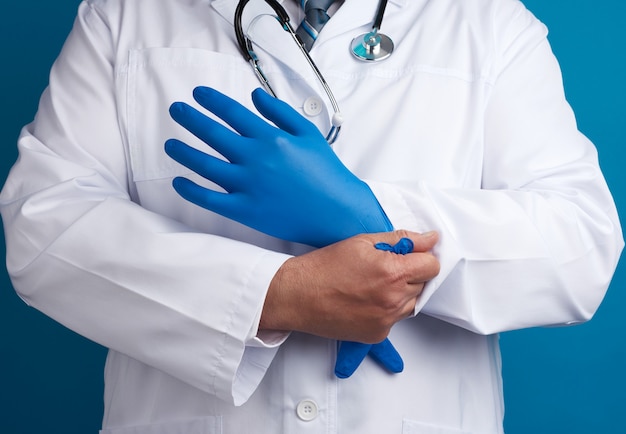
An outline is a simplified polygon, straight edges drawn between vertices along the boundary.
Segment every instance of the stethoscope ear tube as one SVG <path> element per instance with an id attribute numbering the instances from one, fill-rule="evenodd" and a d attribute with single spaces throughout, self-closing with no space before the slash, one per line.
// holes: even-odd
<path id="1" fill-rule="evenodd" d="M 351 52 L 359 59 L 365 61 L 377 61 L 385 59 L 393 52 L 394 44 L 388 36 L 377 32 L 380 28 L 386 6 L 388 0 L 380 0 L 376 14 L 372 31 L 356 38 L 352 41 Z M 277 0 L 264 0 L 273 9 L 283 29 L 289 33 L 296 43 L 309 64 L 326 93 L 333 108 L 334 112 L 331 122 L 331 128 L 326 138 L 329 144 L 333 143 L 338 137 L 343 121 L 337 102 L 330 88 L 318 68 L 294 30 L 290 23 L 290 19 L 287 13 Z M 258 78 L 268 92 L 275 97 L 277 96 L 271 87 L 268 79 L 264 73 L 255 54 L 252 42 L 247 37 L 242 25 L 243 11 L 250 0 L 240 0 L 235 10 L 234 25 L 237 42 L 244 59 L 249 62 Z"/>
<path id="2" fill-rule="evenodd" d="M 249 0 L 240 0 L 235 11 L 234 20 L 235 34 L 241 52 L 245 59 L 250 62 L 254 61 L 254 57 L 252 44 L 245 35 L 242 25 L 242 20 L 243 12 Z M 289 23 L 290 19 L 284 8 L 279 4 L 277 0 L 265 0 L 275 12 L 280 23 L 284 28 Z"/>
<path id="3" fill-rule="evenodd" d="M 289 16 L 283 7 L 275 0 L 265 0 L 268 5 L 273 9 L 276 14 L 278 20 L 285 31 L 288 32 L 296 43 L 324 89 L 334 110 L 334 114 L 331 123 L 331 128 L 326 138 L 329 144 L 332 144 L 337 138 L 341 129 L 341 124 L 343 121 L 337 102 L 331 90 L 317 66 L 305 48 L 302 42 L 291 25 Z M 267 77 L 260 66 L 258 58 L 254 51 L 252 42 L 247 38 L 242 25 L 243 11 L 249 0 L 240 0 L 235 11 L 234 22 L 235 33 L 238 45 L 243 56 L 251 65 L 257 77 L 266 89 L 272 96 L 276 97 L 276 94 L 272 88 Z"/>
<path id="4" fill-rule="evenodd" d="M 250 43 L 245 36 L 242 26 L 242 19 L 243 11 L 245 7 L 249 0 L 240 0 L 235 11 L 234 22 L 235 35 L 241 52 L 244 57 L 247 61 L 252 61 L 253 59 L 250 53 L 252 51 Z"/>

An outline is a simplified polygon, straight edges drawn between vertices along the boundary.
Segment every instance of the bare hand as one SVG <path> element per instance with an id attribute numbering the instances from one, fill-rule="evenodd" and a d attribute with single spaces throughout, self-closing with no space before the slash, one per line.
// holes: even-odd
<path id="1" fill-rule="evenodd" d="M 439 273 L 439 261 L 429 252 L 439 239 L 436 233 L 421 234 L 405 231 L 383 233 L 359 235 L 286 261 L 273 279 L 266 298 L 260 325 L 261 329 L 300 331 L 328 338 L 368 343 L 377 343 L 386 338 L 393 324 L 412 314 L 425 283 Z M 379 242 L 394 244 L 402 237 L 410 238 L 414 243 L 413 253 L 403 255 L 377 250 L 373 245 Z"/>

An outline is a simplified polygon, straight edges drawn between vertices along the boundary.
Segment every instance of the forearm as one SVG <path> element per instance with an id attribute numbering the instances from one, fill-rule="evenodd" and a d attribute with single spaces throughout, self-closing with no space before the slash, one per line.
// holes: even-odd
<path id="1" fill-rule="evenodd" d="M 245 400 L 257 387 L 276 349 L 256 348 L 249 355 L 245 345 L 254 338 L 256 322 L 270 280 L 287 256 L 221 237 L 200 233 L 172 219 L 149 211 L 130 201 L 125 192 L 102 167 L 85 167 L 60 156 L 29 135 L 20 140 L 20 158 L 3 189 L 0 201 L 7 246 L 7 266 L 17 292 L 27 303 L 85 337 L 163 371 L 227 401 Z M 243 377 L 235 375 L 241 369 L 253 372 Z M 235 384 L 238 378 L 245 378 L 251 384 Z"/>
<path id="2" fill-rule="evenodd" d="M 393 222 L 418 231 L 424 225 L 440 232 L 440 242 L 434 250 L 441 263 L 441 273 L 427 284 L 415 311 L 422 312 L 480 333 L 487 334 L 524 327 L 564 324 L 588 320 L 602 300 L 623 246 L 619 223 L 609 195 L 599 177 L 586 188 L 581 187 L 577 199 L 569 199 L 561 193 L 542 191 L 498 191 L 455 189 L 442 189 L 424 183 L 409 189 L 399 189 L 393 186 L 377 185 L 374 189 Z"/>
<path id="3" fill-rule="evenodd" d="M 271 277 L 286 257 L 223 238 L 191 232 L 183 226 L 120 199 L 111 198 L 100 203 L 59 232 L 53 242 L 41 249 L 35 234 L 26 227 L 37 227 L 44 233 L 68 213 L 66 202 L 62 211 L 46 208 L 45 215 L 33 216 L 16 209 L 17 203 L 2 208 L 10 260 L 8 265 L 16 290 L 26 302 L 78 333 L 105 346 L 123 353 L 226 400 L 231 400 L 232 384 L 226 389 L 214 389 L 234 379 L 247 342 L 253 338 L 255 320 Z M 215 384 L 210 377 L 223 378 Z"/>
<path id="4" fill-rule="evenodd" d="M 379 182 L 367 181 L 394 225 L 417 231 L 438 230 L 442 240 L 434 250 L 441 261 L 441 273 L 426 286 L 416 310 L 484 334 L 525 327 L 585 321 L 594 313 L 605 293 L 623 246 L 622 234 L 614 203 L 600 169 L 595 148 L 578 130 L 573 112 L 565 98 L 559 66 L 545 37 L 545 28 L 520 6 L 512 16 L 497 21 L 508 24 L 494 30 L 496 39 L 491 66 L 492 79 L 485 93 L 484 111 L 468 118 L 480 131 L 479 146 L 464 146 L 444 155 L 427 167 L 446 167 L 455 170 L 454 176 L 432 176 L 407 181 Z M 461 159 L 456 155 L 469 149 L 471 153 Z"/>

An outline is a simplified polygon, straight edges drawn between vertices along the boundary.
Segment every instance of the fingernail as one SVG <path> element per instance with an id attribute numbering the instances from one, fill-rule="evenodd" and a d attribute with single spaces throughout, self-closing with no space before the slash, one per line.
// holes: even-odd
<path id="1" fill-rule="evenodd" d="M 427 238 L 435 236 L 438 233 L 435 231 L 429 231 L 421 234 L 422 237 Z"/>

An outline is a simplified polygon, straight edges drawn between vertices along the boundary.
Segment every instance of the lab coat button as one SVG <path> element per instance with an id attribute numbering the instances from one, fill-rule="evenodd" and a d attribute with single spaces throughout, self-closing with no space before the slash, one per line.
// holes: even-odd
<path id="1" fill-rule="evenodd" d="M 304 103 L 303 109 L 305 114 L 310 117 L 319 115 L 322 111 L 323 107 L 323 102 L 319 97 L 313 96 L 306 99 Z"/>
<path id="2" fill-rule="evenodd" d="M 312 421 L 317 417 L 318 413 L 318 407 L 314 400 L 305 399 L 298 404 L 296 409 L 297 415 L 301 420 L 306 421 Z"/>

